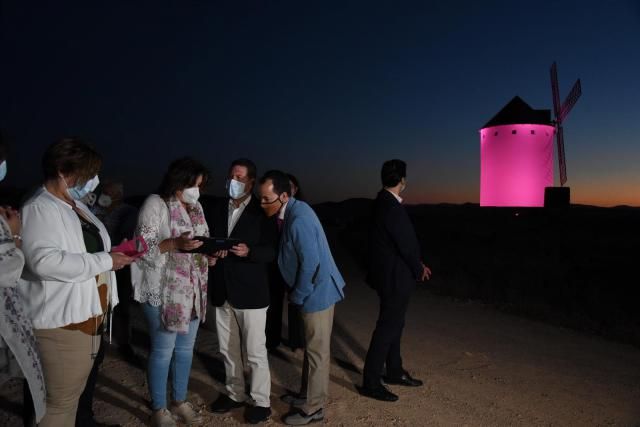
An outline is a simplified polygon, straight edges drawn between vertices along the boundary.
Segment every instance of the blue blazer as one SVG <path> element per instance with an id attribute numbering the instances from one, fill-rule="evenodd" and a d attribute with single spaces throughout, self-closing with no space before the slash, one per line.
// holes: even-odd
<path id="1" fill-rule="evenodd" d="M 287 284 L 291 289 L 289 298 L 292 303 L 302 306 L 302 312 L 315 312 L 325 310 L 344 298 L 343 290 L 345 283 L 333 259 L 322 225 L 312 208 L 308 204 L 291 197 L 286 207 L 279 250 L 278 262 L 281 273 Z"/>

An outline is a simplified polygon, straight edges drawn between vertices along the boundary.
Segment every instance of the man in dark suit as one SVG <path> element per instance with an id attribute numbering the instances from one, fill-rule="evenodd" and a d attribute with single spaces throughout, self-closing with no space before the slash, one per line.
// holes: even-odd
<path id="1" fill-rule="evenodd" d="M 422 385 L 422 381 L 412 378 L 403 367 L 400 351 L 400 343 L 410 296 L 417 282 L 430 279 L 431 271 L 422 263 L 420 246 L 412 223 L 402 203 L 400 193 L 406 188 L 406 162 L 395 159 L 383 163 L 381 174 L 383 188 L 378 194 L 374 204 L 370 240 L 369 269 L 367 281 L 378 293 L 380 300 L 380 308 L 379 315 L 366 358 L 363 375 L 363 385 L 360 391 L 362 395 L 384 401 L 396 401 L 398 396 L 390 392 L 382 383 L 382 372 L 386 365 L 385 383 L 415 387 Z"/>
<path id="2" fill-rule="evenodd" d="M 227 395 L 223 394 L 210 406 L 213 412 L 224 413 L 250 402 L 245 413 L 246 422 L 253 423 L 265 421 L 271 416 L 270 401 L 270 387 L 271 383 L 266 344 L 265 328 L 267 309 L 269 301 L 268 264 L 275 260 L 278 242 L 276 225 L 267 218 L 260 206 L 259 199 L 252 194 L 256 178 L 256 167 L 249 159 L 238 159 L 231 164 L 227 183 L 229 198 L 214 211 L 209 219 L 209 224 L 213 224 L 213 235 L 238 239 L 242 242 L 227 251 L 222 251 L 216 266 L 210 269 L 209 293 L 213 304 L 216 308 L 216 322 L 220 351 L 224 358 Z M 243 350 L 245 352 L 250 374 L 250 399 L 245 390 Z"/>

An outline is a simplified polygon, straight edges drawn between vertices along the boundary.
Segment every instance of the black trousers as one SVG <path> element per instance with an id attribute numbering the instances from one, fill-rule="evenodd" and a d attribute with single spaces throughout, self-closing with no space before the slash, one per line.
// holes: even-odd
<path id="1" fill-rule="evenodd" d="M 269 279 L 270 302 L 267 310 L 266 325 L 265 329 L 266 335 L 266 344 L 267 348 L 274 348 L 280 345 L 282 337 L 282 327 L 283 303 L 285 292 L 285 285 L 279 277 L 274 277 Z"/>
<path id="2" fill-rule="evenodd" d="M 393 377 L 398 377 L 404 374 L 404 370 L 402 362 L 400 344 L 410 297 L 411 290 L 401 291 L 394 290 L 389 292 L 379 291 L 380 304 L 379 315 L 366 357 L 363 375 L 363 386 L 371 388 L 379 387 L 381 383 L 381 376 L 386 364 L 386 375 Z"/>
<path id="3" fill-rule="evenodd" d="M 302 318 L 300 306 L 290 303 L 288 305 L 288 346 L 293 350 L 305 347 L 305 343 L 304 324 Z"/>
<path id="4" fill-rule="evenodd" d="M 130 313 L 133 295 L 131 281 L 131 271 L 129 266 L 120 270 L 116 271 L 117 287 L 118 289 L 119 303 L 115 308 L 113 312 L 113 335 L 118 346 L 118 352 L 125 356 L 129 356 L 131 351 L 132 327 Z"/>

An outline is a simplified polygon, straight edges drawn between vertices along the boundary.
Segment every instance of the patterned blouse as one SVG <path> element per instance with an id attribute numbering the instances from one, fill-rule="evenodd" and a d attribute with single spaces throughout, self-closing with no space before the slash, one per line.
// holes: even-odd
<path id="1" fill-rule="evenodd" d="M 161 253 L 159 245 L 163 240 L 180 236 L 187 231 L 190 236 L 209 236 L 209 229 L 200 203 L 185 207 L 175 198 L 166 201 L 157 195 L 151 195 L 145 201 L 139 213 L 136 234 L 142 236 L 148 244 L 149 251 L 131 266 L 132 280 L 135 301 L 161 307 L 163 325 L 167 330 L 187 334 L 190 321 L 196 317 L 205 322 L 207 301 L 208 262 L 207 257 L 201 254 L 182 253 L 173 251 Z"/>

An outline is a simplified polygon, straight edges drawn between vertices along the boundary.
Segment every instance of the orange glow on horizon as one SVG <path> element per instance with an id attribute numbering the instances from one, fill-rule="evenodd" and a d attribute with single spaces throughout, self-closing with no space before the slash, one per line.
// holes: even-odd
<path id="1" fill-rule="evenodd" d="M 631 184 L 624 186 L 611 187 L 603 186 L 597 189 L 591 188 L 587 190 L 578 186 L 574 187 L 569 186 L 571 189 L 571 204 L 589 205 L 603 207 L 611 207 L 624 205 L 635 207 L 640 207 L 640 186 Z M 453 191 L 449 192 L 421 191 L 416 190 L 407 195 L 403 195 L 407 204 L 437 204 L 442 203 L 461 204 L 468 203 L 479 204 L 479 195 L 477 191 Z"/>

